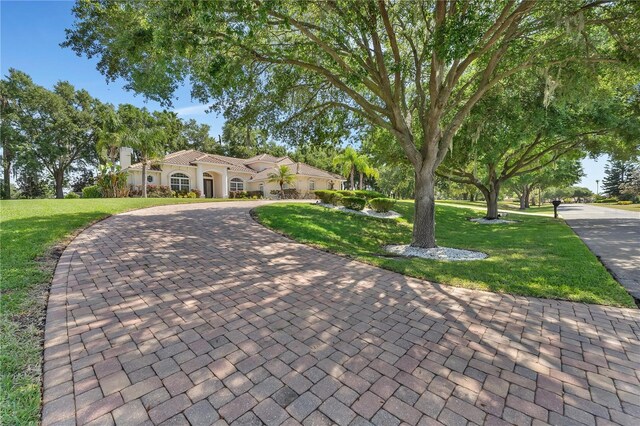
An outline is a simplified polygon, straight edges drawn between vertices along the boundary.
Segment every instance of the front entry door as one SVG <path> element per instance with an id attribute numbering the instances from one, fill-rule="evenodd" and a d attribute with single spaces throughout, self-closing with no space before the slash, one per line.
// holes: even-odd
<path id="1" fill-rule="evenodd" d="M 206 198 L 213 198 L 213 180 L 211 179 L 205 179 L 204 182 L 204 194 Z"/>

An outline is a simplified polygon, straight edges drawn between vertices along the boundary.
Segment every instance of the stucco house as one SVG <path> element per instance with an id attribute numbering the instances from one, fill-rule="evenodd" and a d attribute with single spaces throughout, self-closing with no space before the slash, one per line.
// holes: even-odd
<path id="1" fill-rule="evenodd" d="M 167 155 L 159 161 L 154 161 L 152 167 L 147 167 L 147 183 L 153 185 L 165 185 L 176 191 L 187 191 L 197 188 L 205 198 L 228 198 L 231 191 L 261 191 L 265 197 L 277 197 L 270 192 L 281 189 L 277 183 L 268 182 L 268 176 L 282 165 L 287 165 L 295 178 L 294 183 L 284 188 L 295 188 L 302 198 L 311 198 L 313 189 L 339 189 L 345 180 L 342 176 L 322 170 L 300 162 L 295 162 L 288 157 L 276 157 L 266 154 L 257 155 L 248 159 L 243 159 L 218 155 L 192 150 L 181 150 Z M 127 171 L 129 184 L 136 186 L 142 185 L 142 163 L 131 164 L 132 149 L 124 147 L 120 151 L 120 166 Z"/>

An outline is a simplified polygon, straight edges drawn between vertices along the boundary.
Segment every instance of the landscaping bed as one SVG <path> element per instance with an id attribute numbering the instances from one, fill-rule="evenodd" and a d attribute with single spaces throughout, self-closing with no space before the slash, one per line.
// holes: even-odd
<path id="1" fill-rule="evenodd" d="M 383 247 L 389 245 L 408 244 L 411 240 L 413 202 L 404 201 L 396 204 L 395 209 L 403 216 L 395 220 L 383 220 L 357 215 L 346 215 L 337 211 L 310 204 L 275 204 L 255 208 L 255 216 L 263 224 L 298 241 L 408 275 L 440 283 L 470 288 L 528 296 L 541 297 L 616 306 L 635 307 L 633 300 L 623 287 L 619 285 L 571 229 L 561 220 L 546 217 L 511 214 L 519 223 L 496 226 L 481 226 L 468 220 L 469 217 L 481 217 L 482 213 L 468 209 L 437 205 L 437 242 L 441 246 L 485 253 L 489 256 L 485 260 L 464 262 L 449 262 L 427 259 L 389 256 Z"/>

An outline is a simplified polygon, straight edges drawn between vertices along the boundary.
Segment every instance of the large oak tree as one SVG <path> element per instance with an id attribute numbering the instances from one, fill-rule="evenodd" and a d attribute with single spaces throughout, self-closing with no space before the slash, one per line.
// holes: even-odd
<path id="1" fill-rule="evenodd" d="M 423 247 L 435 247 L 434 173 L 448 153 L 454 137 L 475 105 L 502 81 L 525 70 L 572 62 L 579 63 L 635 59 L 628 49 L 638 44 L 640 5 L 633 1 L 573 0 L 562 1 L 484 0 L 347 1 L 343 0 L 248 0 L 201 2 L 193 1 L 171 2 L 143 0 L 81 0 L 75 7 L 76 23 L 68 33 L 65 45 L 89 57 L 99 57 L 98 68 L 110 79 L 121 77 L 129 81 L 129 87 L 154 99 L 168 100 L 178 85 L 188 78 L 193 85 L 193 95 L 203 101 L 212 102 L 229 114 L 251 114 L 290 124 L 290 128 L 299 129 L 302 122 L 320 131 L 325 127 L 313 124 L 347 122 L 355 117 L 391 132 L 415 171 L 415 218 L 412 245 Z"/>

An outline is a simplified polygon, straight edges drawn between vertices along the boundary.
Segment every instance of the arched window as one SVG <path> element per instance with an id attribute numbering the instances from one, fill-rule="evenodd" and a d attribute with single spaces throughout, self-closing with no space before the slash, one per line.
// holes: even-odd
<path id="1" fill-rule="evenodd" d="M 233 192 L 240 191 L 244 191 L 244 182 L 239 178 L 232 178 L 229 183 L 230 187 L 229 190 Z"/>
<path id="2" fill-rule="evenodd" d="M 264 195 L 264 185 L 265 184 L 261 183 L 259 185 L 259 191 L 263 193 Z"/>
<path id="3" fill-rule="evenodd" d="M 309 182 L 309 190 L 311 191 L 315 190 L 315 181 L 311 180 Z"/>
<path id="4" fill-rule="evenodd" d="M 188 176 L 182 173 L 173 173 L 170 178 L 170 184 L 171 190 L 179 192 L 188 192 L 190 189 L 190 180 Z"/>

